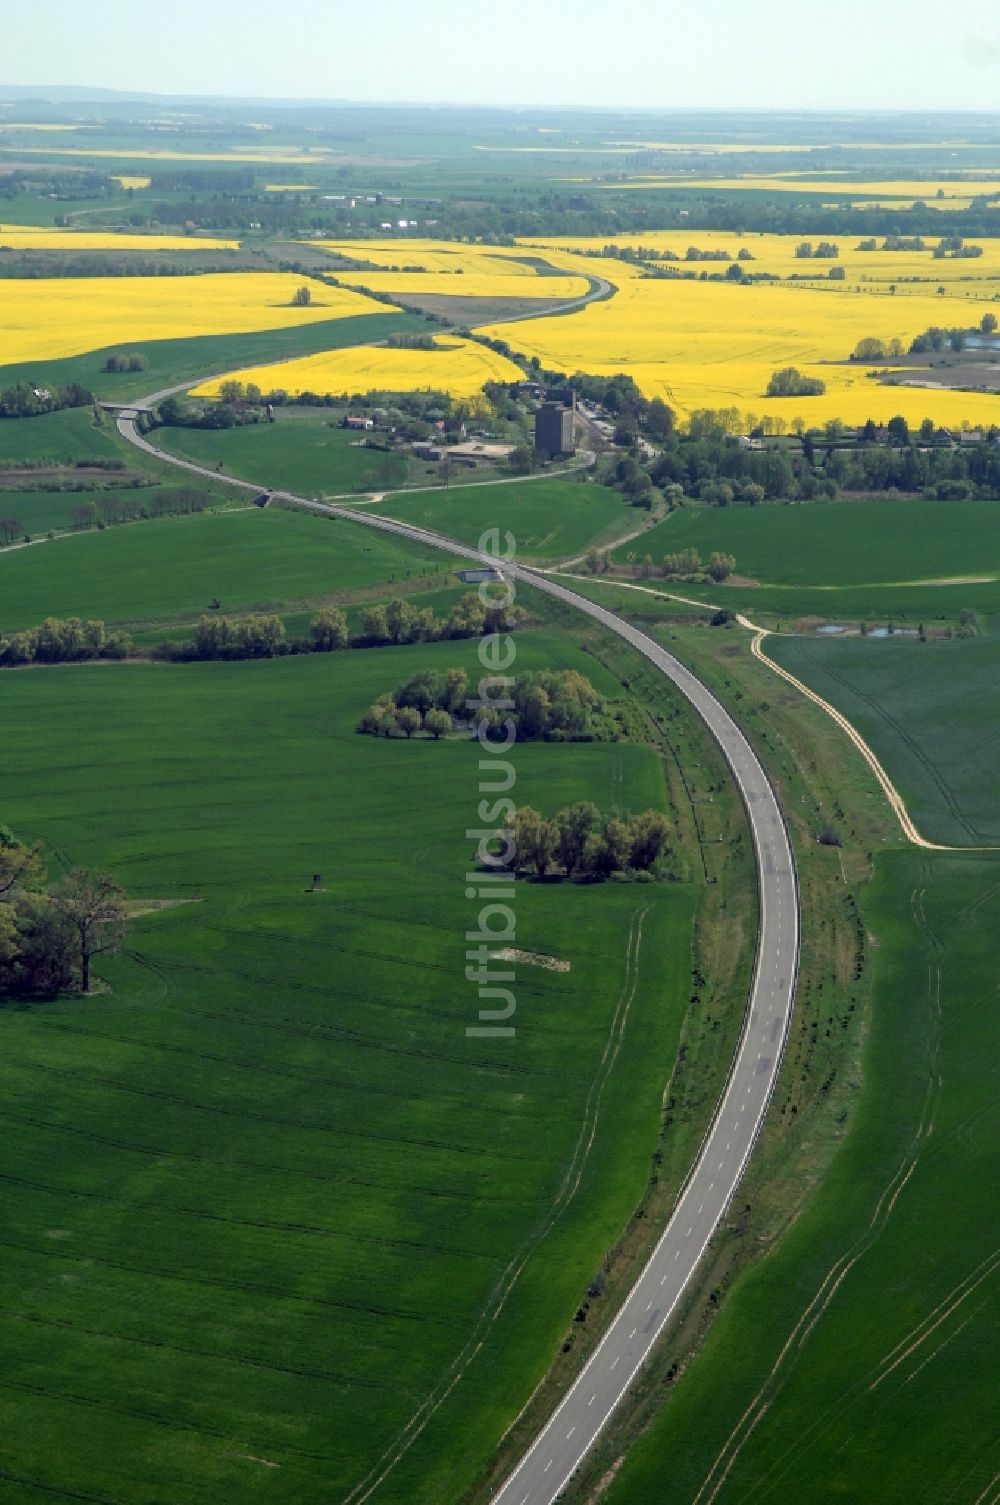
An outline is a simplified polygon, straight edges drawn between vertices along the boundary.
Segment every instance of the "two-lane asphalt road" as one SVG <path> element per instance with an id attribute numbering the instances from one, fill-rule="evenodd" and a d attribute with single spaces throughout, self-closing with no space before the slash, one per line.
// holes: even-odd
<path id="1" fill-rule="evenodd" d="M 552 1416 L 493 1499 L 493 1505 L 552 1505 L 613 1414 L 674 1312 L 743 1175 L 772 1094 L 790 1022 L 798 968 L 799 918 L 797 882 L 791 846 L 775 793 L 750 744 L 727 711 L 702 682 L 646 633 L 550 578 L 517 564 L 503 567 L 503 572 L 566 603 L 629 642 L 685 695 L 713 733 L 728 762 L 743 799 L 753 838 L 758 878 L 758 939 L 756 960 L 742 1034 L 714 1118 L 666 1228 L 644 1268 L 599 1345 Z M 436 546 L 462 558 L 483 562 L 477 552 L 441 536 L 371 513 L 294 497 L 299 506 Z M 158 451 L 137 433 L 133 422 L 123 415 L 117 424 L 124 438 L 172 464 L 257 494 L 266 487 L 219 476 L 216 472 Z"/>

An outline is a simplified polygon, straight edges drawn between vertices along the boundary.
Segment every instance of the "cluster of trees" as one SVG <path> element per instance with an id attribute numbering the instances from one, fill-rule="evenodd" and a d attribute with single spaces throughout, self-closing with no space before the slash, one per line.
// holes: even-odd
<path id="1" fill-rule="evenodd" d="M 429 333 L 398 332 L 390 334 L 385 343 L 390 348 L 417 350 L 431 350 L 435 348 L 434 336 Z"/>
<path id="2" fill-rule="evenodd" d="M 89 993 L 93 957 L 118 950 L 125 933 L 127 913 L 125 892 L 109 874 L 78 869 L 70 872 L 54 889 L 47 889 L 45 861 L 41 845 L 20 841 L 7 826 L 0 825 L 0 996 L 50 999 L 72 988 Z"/>
<path id="3" fill-rule="evenodd" d="M 449 668 L 446 677 L 461 689 L 461 697 L 455 697 L 455 705 L 451 709 L 444 703 L 428 699 L 422 691 L 413 691 L 413 679 L 392 695 L 382 695 L 367 708 L 357 725 L 358 730 L 374 737 L 410 737 L 419 731 L 425 731 L 436 740 L 453 730 L 455 710 L 464 705 L 468 692 L 468 683 L 462 668 Z M 440 701 L 448 701 L 450 697 L 441 693 Z"/>
<path id="4" fill-rule="evenodd" d="M 670 825 L 661 811 L 649 810 L 629 819 L 614 815 L 602 817 L 597 807 L 588 801 L 561 810 L 550 820 L 528 805 L 517 809 L 513 816 L 514 865 L 517 872 L 532 872 L 543 878 L 552 875 L 595 880 L 607 879 L 617 872 L 654 873 L 669 853 Z"/>
<path id="5" fill-rule="evenodd" d="M 140 352 L 115 352 L 108 355 L 104 363 L 103 370 L 108 373 L 124 373 L 145 371 L 148 367 L 148 359 L 146 355 Z"/>
<path id="6" fill-rule="evenodd" d="M 362 609 L 360 631 L 352 636 L 346 615 L 339 608 L 327 607 L 312 616 L 306 636 L 290 637 L 279 615 L 258 613 L 236 621 L 224 615 L 206 614 L 199 619 L 194 639 L 187 642 L 165 640 L 152 649 L 154 658 L 174 661 L 263 658 L 292 654 L 335 651 L 349 647 L 368 647 L 474 637 L 512 631 L 526 615 L 520 607 L 485 608 L 474 591 L 463 594 L 446 618 L 437 618 L 431 608 L 417 608 L 401 597 Z"/>
<path id="7" fill-rule="evenodd" d="M 767 385 L 766 394 L 770 397 L 777 397 L 822 395 L 826 389 L 824 380 L 803 375 L 797 368 L 787 367 L 773 372 Z"/>
<path id="8" fill-rule="evenodd" d="M 218 430 L 263 422 L 267 416 L 263 406 L 264 401 L 260 388 L 252 383 L 245 385 L 236 381 L 225 381 L 220 386 L 219 401 L 206 404 L 191 404 L 174 395 L 164 399 L 156 409 L 156 421 L 162 426 Z"/>
<path id="9" fill-rule="evenodd" d="M 897 336 L 886 342 L 877 336 L 864 337 L 858 341 L 851 355 L 850 360 L 871 361 L 901 356 L 904 352 L 904 347 L 902 342 Z"/>
<path id="10" fill-rule="evenodd" d="M 74 382 L 53 388 L 35 387 L 26 382 L 19 382 L 0 390 L 0 418 L 19 418 L 37 416 L 67 408 L 76 408 L 91 405 L 94 401 L 93 393 L 79 383 Z"/>
<path id="11" fill-rule="evenodd" d="M 942 238 L 940 242 L 933 250 L 932 254 L 935 259 L 953 258 L 958 259 L 975 259 L 983 256 L 983 247 L 976 245 L 966 244 L 962 236 L 955 235 Z"/>
<path id="12" fill-rule="evenodd" d="M 914 338 L 909 348 L 909 353 L 914 354 L 942 351 L 946 346 L 953 352 L 958 353 L 966 348 L 969 335 L 978 333 L 988 336 L 995 334 L 998 327 L 998 317 L 991 313 L 985 313 L 981 319 L 977 330 L 969 330 L 962 328 L 943 328 L 932 326 Z"/>
<path id="13" fill-rule="evenodd" d="M 815 246 L 809 241 L 800 242 L 796 247 L 795 256 L 800 259 L 834 259 L 839 257 L 839 248 L 836 243 L 826 240 L 821 240 Z"/>
<path id="14" fill-rule="evenodd" d="M 891 234 L 885 236 L 880 249 L 875 237 L 866 238 L 857 245 L 856 250 L 864 252 L 873 252 L 879 249 L 883 251 L 922 251 L 928 249 L 927 243 L 922 236 L 903 236 Z"/>
<path id="15" fill-rule="evenodd" d="M 46 664 L 103 659 L 122 659 L 132 652 L 132 641 L 124 632 L 108 630 L 102 621 L 83 621 L 77 618 L 61 619 L 49 617 L 40 626 L 5 636 L 0 636 L 0 665 L 8 667 L 34 663 Z"/>
<path id="16" fill-rule="evenodd" d="M 469 681 L 461 667 L 443 671 L 422 670 L 396 690 L 378 697 L 361 718 L 357 729 L 364 734 L 410 737 L 423 729 L 436 739 L 455 728 L 476 730 L 482 726 L 500 732 L 509 718 L 515 725 L 517 740 L 592 740 L 597 734 L 595 719 L 601 708 L 600 697 L 586 678 L 574 670 L 552 671 L 516 676 L 505 698 L 512 703 L 502 708 L 469 702 Z"/>
<path id="17" fill-rule="evenodd" d="M 26 538 L 21 520 L 15 517 L 0 518 L 0 545 L 9 545 L 22 535 Z"/>

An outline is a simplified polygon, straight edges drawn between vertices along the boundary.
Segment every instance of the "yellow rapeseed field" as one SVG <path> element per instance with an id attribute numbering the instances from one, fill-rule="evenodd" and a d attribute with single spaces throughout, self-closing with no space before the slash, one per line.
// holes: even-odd
<path id="1" fill-rule="evenodd" d="M 108 250 L 172 251 L 179 250 L 217 250 L 238 249 L 239 241 L 189 237 L 166 234 L 143 234 L 49 229 L 45 227 L 1 226 L 0 231 L 0 249 L 7 247 L 14 250 L 62 250 L 85 251 Z"/>
<path id="2" fill-rule="evenodd" d="M 579 298 L 587 293 L 588 284 L 578 271 L 579 257 L 565 276 L 541 275 L 531 261 L 536 258 L 557 266 L 560 252 L 540 252 L 528 247 L 486 247 L 425 239 L 388 240 L 314 243 L 323 249 L 359 260 L 377 263 L 381 271 L 337 272 L 340 281 L 382 292 L 468 298 L 518 297 L 552 301 Z"/>
<path id="3" fill-rule="evenodd" d="M 112 175 L 115 181 L 119 182 L 123 189 L 141 190 L 149 187 L 151 182 L 151 178 L 147 176 L 133 175 Z"/>
<path id="4" fill-rule="evenodd" d="M 20 153 L 42 153 L 46 155 L 77 156 L 93 158 L 124 160 L 238 162 L 269 164 L 281 163 L 317 165 L 326 154 L 321 150 L 307 154 L 296 148 L 275 147 L 267 151 L 250 152 L 236 151 L 214 153 L 206 152 L 188 152 L 166 149 L 116 149 L 73 147 L 42 147 L 31 146 L 16 148 Z"/>
<path id="5" fill-rule="evenodd" d="M 908 340 L 931 324 L 956 321 L 953 307 L 945 320 L 940 299 L 927 292 L 893 296 L 886 291 L 819 289 L 782 283 L 741 286 L 720 282 L 633 279 L 622 281 L 615 297 L 569 315 L 486 327 L 479 332 L 503 338 L 550 369 L 630 374 L 648 396 L 661 395 L 683 416 L 696 408 L 736 406 L 744 412 L 817 422 L 837 416 L 854 423 L 901 413 L 912 421 L 930 415 L 943 424 L 1000 422 L 1000 395 L 884 388 L 866 376 L 866 367 L 842 363 L 863 336 Z M 772 371 L 790 365 L 827 383 L 824 396 L 770 399 L 763 394 Z M 972 326 L 995 305 L 975 296 L 963 302 L 961 323 Z"/>
<path id="6" fill-rule="evenodd" d="M 896 285 L 899 296 L 910 290 L 902 284 L 944 285 L 948 295 L 971 296 L 1000 294 L 1000 238 L 971 237 L 968 244 L 981 247 L 983 255 L 973 258 L 935 258 L 931 251 L 939 237 L 925 236 L 927 251 L 859 251 L 860 236 L 742 233 L 694 229 L 655 231 L 618 234 L 611 238 L 620 248 L 672 250 L 682 261 L 664 263 L 664 269 L 716 273 L 725 271 L 725 266 L 684 262 L 689 245 L 703 251 L 725 251 L 734 262 L 744 250 L 753 258 L 743 264 L 748 274 L 766 273 L 783 278 L 826 280 L 829 270 L 835 266 L 843 269 L 846 277 L 840 287 L 863 284 Z M 593 236 L 523 241 L 541 255 L 550 256 L 553 246 L 573 252 L 603 250 L 610 238 Z M 837 245 L 840 256 L 830 259 L 796 257 L 796 247 L 805 240 L 816 246 L 821 239 Z M 637 275 L 630 266 L 605 263 L 605 274 L 614 282 Z M 588 259 L 578 265 L 591 267 L 595 264 Z M 875 238 L 880 248 L 884 237 Z"/>
<path id="7" fill-rule="evenodd" d="M 514 277 L 495 272 L 465 275 L 452 272 L 408 273 L 410 272 L 381 272 L 337 273 L 338 280 L 349 285 L 369 288 L 373 291 L 402 296 L 418 294 L 437 297 L 537 299 L 554 303 L 558 300 L 578 298 L 587 293 L 589 284 L 581 276 Z"/>
<path id="8" fill-rule="evenodd" d="M 319 248 L 350 258 L 373 263 L 385 271 L 399 272 L 406 268 L 418 267 L 427 273 L 518 276 L 525 279 L 538 275 L 527 260 L 534 254 L 529 248 L 496 248 L 426 239 L 409 238 L 397 240 L 350 241 L 318 241 L 314 243 Z"/>
<path id="9" fill-rule="evenodd" d="M 949 200 L 971 201 L 973 197 L 1000 190 L 1000 178 L 982 182 L 964 180 L 927 180 L 841 181 L 805 175 L 794 176 L 776 174 L 740 177 L 701 178 L 677 176 L 642 176 L 615 183 L 602 183 L 595 186 L 616 191 L 624 189 L 691 188 L 720 192 L 747 190 L 821 195 L 824 201 L 843 203 L 857 198 L 877 196 L 882 201 L 925 201 L 930 208 Z"/>
<path id="10" fill-rule="evenodd" d="M 0 279 L 0 366 L 76 355 L 114 345 L 291 327 L 385 310 L 384 306 L 349 289 L 318 288 L 309 307 L 292 306 L 292 299 L 302 279 L 289 273 L 235 273 L 197 276 L 45 279 L 24 281 Z"/>
<path id="11" fill-rule="evenodd" d="M 368 345 L 333 350 L 270 366 L 237 371 L 195 389 L 196 395 L 216 396 L 222 379 L 234 379 L 259 385 L 264 391 L 283 390 L 294 396 L 302 392 L 338 395 L 376 390 L 405 391 L 432 389 L 446 392 L 458 399 L 477 399 L 486 381 L 512 381 L 520 379 L 522 372 L 511 362 L 475 342 L 442 336 L 431 351 Z"/>

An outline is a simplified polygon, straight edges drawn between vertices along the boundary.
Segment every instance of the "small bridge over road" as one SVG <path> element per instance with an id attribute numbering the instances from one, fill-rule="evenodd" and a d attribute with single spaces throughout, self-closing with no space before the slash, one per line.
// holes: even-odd
<path id="1" fill-rule="evenodd" d="M 147 403 L 115 403 L 100 401 L 95 405 L 104 411 L 124 417 L 132 417 L 139 413 L 153 413 L 153 408 Z"/>

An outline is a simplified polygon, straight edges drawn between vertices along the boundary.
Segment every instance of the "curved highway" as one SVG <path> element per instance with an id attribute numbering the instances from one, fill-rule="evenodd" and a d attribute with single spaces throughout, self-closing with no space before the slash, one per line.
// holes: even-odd
<path id="1" fill-rule="evenodd" d="M 798 969 L 799 915 L 797 880 L 791 845 L 774 789 L 746 737 L 708 687 L 647 634 L 570 589 L 522 565 L 502 565 L 503 572 L 579 610 L 631 644 L 686 696 L 717 740 L 740 790 L 752 832 L 758 878 L 758 929 L 756 959 L 742 1032 L 716 1113 L 663 1234 L 600 1343 L 554 1413 L 494 1497 L 491 1505 L 552 1505 L 579 1466 L 630 1387 L 678 1305 L 720 1220 L 724 1217 L 746 1167 L 770 1101 L 790 1023 Z M 482 555 L 439 534 L 347 507 L 290 497 L 301 507 L 407 537 L 481 564 Z M 256 494 L 265 489 L 167 454 L 140 436 L 127 412 L 117 422 L 123 437 L 160 460 Z"/>

